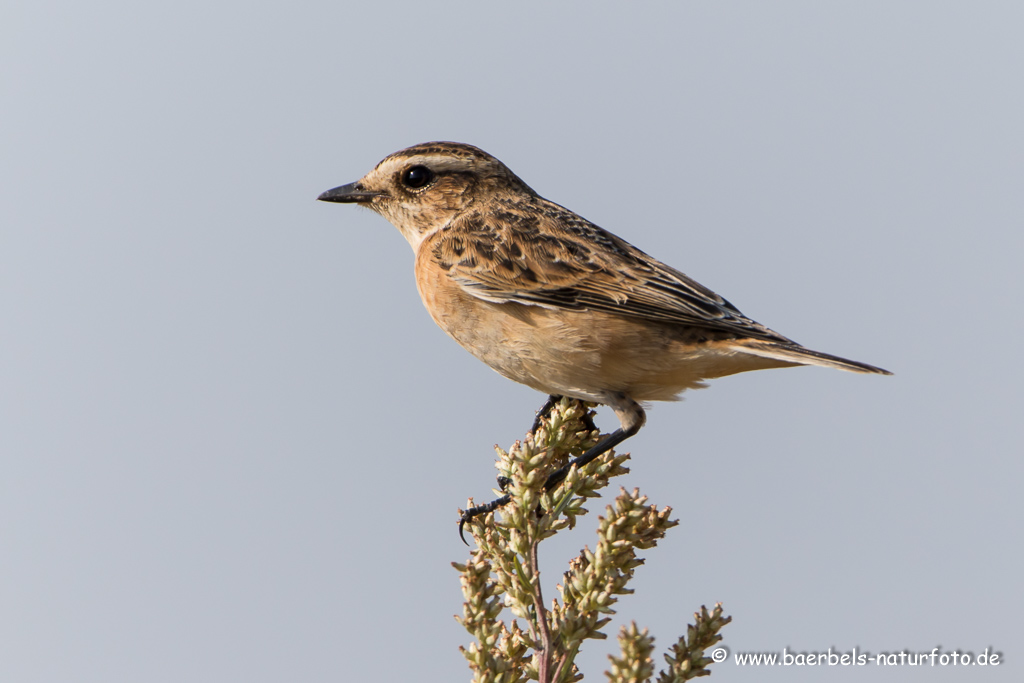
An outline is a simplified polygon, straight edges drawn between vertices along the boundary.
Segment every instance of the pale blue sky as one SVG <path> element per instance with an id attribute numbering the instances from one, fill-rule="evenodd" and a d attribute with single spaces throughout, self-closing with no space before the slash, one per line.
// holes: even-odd
<path id="1" fill-rule="evenodd" d="M 395 149 L 438 138 L 474 143 L 495 155 L 535 189 L 700 280 L 756 319 L 804 345 L 889 368 L 895 377 L 860 376 L 822 369 L 773 371 L 726 378 L 676 404 L 655 404 L 643 431 L 626 445 L 635 457 L 624 483 L 677 510 L 684 523 L 647 557 L 613 627 L 634 618 L 668 646 L 700 605 L 722 601 L 735 620 L 724 632 L 731 651 L 999 649 L 1008 664 L 980 673 L 949 669 L 750 669 L 718 664 L 715 681 L 1020 680 L 1023 591 L 1021 419 L 1021 256 L 1024 252 L 1024 8 L 1015 2 L 531 3 L 100 3 L 26 2 L 4 9 L 0 29 L 0 525 L 0 680 L 14 682 L 467 680 L 458 578 L 448 563 L 467 557 L 453 526 L 467 495 L 488 499 L 494 479 L 491 445 L 520 437 L 545 397 L 494 374 L 435 328 L 415 294 L 410 250 L 396 230 L 371 212 L 314 201 L 319 192 L 356 179 Z M 543 555 L 551 595 L 565 560 L 592 539 L 593 516 Z M 589 645 L 578 660 L 589 680 L 600 681 L 611 643 Z"/>

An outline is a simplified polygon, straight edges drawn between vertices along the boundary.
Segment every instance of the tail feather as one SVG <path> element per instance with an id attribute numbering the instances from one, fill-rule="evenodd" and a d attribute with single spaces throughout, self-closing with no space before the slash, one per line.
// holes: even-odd
<path id="1" fill-rule="evenodd" d="M 818 365 L 852 372 L 890 375 L 894 374 L 878 367 L 805 348 L 797 344 L 786 344 L 771 342 L 749 340 L 741 344 L 744 351 L 756 356 L 805 365 Z"/>

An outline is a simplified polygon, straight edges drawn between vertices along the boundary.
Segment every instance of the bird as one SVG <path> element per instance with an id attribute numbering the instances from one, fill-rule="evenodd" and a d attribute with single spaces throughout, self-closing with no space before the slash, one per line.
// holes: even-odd
<path id="1" fill-rule="evenodd" d="M 570 466 L 581 467 L 638 432 L 646 422 L 645 402 L 678 400 L 684 391 L 704 387 L 707 380 L 753 370 L 813 365 L 861 373 L 890 375 L 888 370 L 807 348 L 742 314 L 733 304 L 688 276 L 566 208 L 542 197 L 495 157 L 472 145 L 454 142 L 426 142 L 390 154 L 360 180 L 322 192 L 317 200 L 366 206 L 395 225 L 415 252 L 415 281 L 424 306 L 440 328 L 472 354 L 505 377 L 548 394 L 542 415 L 564 396 L 611 407 L 621 426 L 547 480 L 549 489 L 563 479 Z M 466 511 L 470 516 L 498 508 L 506 497 Z"/>

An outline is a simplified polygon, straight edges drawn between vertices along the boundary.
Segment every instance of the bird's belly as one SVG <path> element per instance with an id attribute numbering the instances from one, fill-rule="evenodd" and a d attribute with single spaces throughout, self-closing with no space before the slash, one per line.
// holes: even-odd
<path id="1" fill-rule="evenodd" d="M 503 376 L 549 394 L 564 395 L 604 403 L 610 393 L 622 393 L 638 401 L 674 400 L 686 389 L 704 387 L 702 380 L 765 367 L 781 367 L 780 363 L 746 354 L 726 340 L 707 339 L 705 334 L 676 325 L 650 324 L 601 312 L 585 310 L 555 309 L 511 303 L 491 303 L 468 294 L 442 276 L 433 286 L 420 287 L 421 296 L 436 323 L 465 348 Z"/>
<path id="2" fill-rule="evenodd" d="M 428 310 L 438 326 L 467 350 L 503 376 L 549 394 L 569 395 L 587 400 L 600 401 L 600 391 L 596 389 L 592 369 L 597 362 L 597 353 L 569 335 L 559 335 L 543 316 L 535 316 L 531 307 L 513 303 L 496 304 L 480 300 L 460 292 L 452 292 L 448 298 L 440 287 L 428 292 L 421 291 Z"/>

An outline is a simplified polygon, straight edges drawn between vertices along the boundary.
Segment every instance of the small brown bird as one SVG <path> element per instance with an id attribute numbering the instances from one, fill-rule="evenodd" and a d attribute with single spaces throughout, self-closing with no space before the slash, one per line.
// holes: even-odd
<path id="1" fill-rule="evenodd" d="M 802 365 L 820 365 L 861 373 L 892 374 L 874 366 L 810 350 L 750 319 L 723 298 L 686 276 L 561 206 L 539 196 L 499 160 L 470 144 L 431 141 L 389 155 L 361 180 L 329 190 L 317 198 L 324 201 L 361 204 L 377 212 L 398 228 L 415 251 L 415 277 L 422 300 L 436 323 L 467 350 L 506 377 L 556 397 L 567 396 L 611 406 L 622 427 L 574 462 L 580 467 L 637 432 L 646 420 L 640 402 L 676 400 L 684 390 L 705 386 L 702 381 L 746 371 Z"/>

